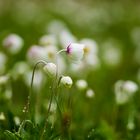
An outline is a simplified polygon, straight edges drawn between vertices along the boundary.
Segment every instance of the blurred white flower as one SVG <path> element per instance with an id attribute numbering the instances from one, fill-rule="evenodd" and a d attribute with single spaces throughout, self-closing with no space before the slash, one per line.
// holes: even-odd
<path id="1" fill-rule="evenodd" d="M 128 130 L 133 130 L 135 127 L 135 123 L 131 121 L 132 122 L 128 122 L 127 127 Z"/>
<path id="2" fill-rule="evenodd" d="M 102 57 L 105 64 L 109 66 L 116 66 L 120 64 L 122 57 L 122 53 L 119 47 L 119 44 L 117 42 L 110 40 L 112 41 L 108 41 L 103 44 Z"/>
<path id="3" fill-rule="evenodd" d="M 59 35 L 61 31 L 65 30 L 66 29 L 68 28 L 66 27 L 65 23 L 61 22 L 63 21 L 57 20 L 53 20 L 52 23 L 51 21 L 47 27 L 47 32 L 51 33 L 49 34 Z"/>
<path id="4" fill-rule="evenodd" d="M 89 98 L 93 98 L 95 95 L 94 91 L 92 89 L 88 89 L 86 92 L 86 96 Z"/>
<path id="5" fill-rule="evenodd" d="M 70 43 L 72 44 L 68 45 L 66 52 L 68 56 L 72 62 L 77 63 L 83 58 L 84 54 L 84 45 L 82 44 L 74 43 Z"/>
<path id="6" fill-rule="evenodd" d="M 72 42 L 77 42 L 77 40 L 75 36 L 71 34 L 71 32 L 67 30 L 64 30 L 60 32 L 59 39 L 60 43 L 62 47 L 63 48 L 64 48 L 70 44 Z"/>
<path id="7" fill-rule="evenodd" d="M 6 50 L 12 54 L 17 54 L 22 48 L 24 43 L 22 38 L 19 36 L 15 34 L 11 34 L 7 36 L 3 41 L 3 45 Z"/>
<path id="8" fill-rule="evenodd" d="M 83 90 L 87 88 L 88 85 L 86 80 L 80 79 L 82 80 L 77 80 L 76 85 L 76 86 L 79 90 Z"/>
<path id="9" fill-rule="evenodd" d="M 66 87 L 68 88 L 72 88 L 71 87 L 73 83 L 72 79 L 70 78 L 72 77 L 67 76 L 63 76 L 61 79 L 60 83 Z"/>
<path id="10" fill-rule="evenodd" d="M 12 97 L 12 89 L 10 85 L 9 85 L 5 91 L 5 98 L 10 100 Z"/>
<path id="11" fill-rule="evenodd" d="M 4 113 L 2 112 L 0 112 L 0 120 L 5 120 L 6 119 Z"/>
<path id="12" fill-rule="evenodd" d="M 3 75 L 1 76 L 0 77 L 0 86 L 3 85 L 7 84 L 8 80 L 9 80 L 9 76 L 7 75 Z"/>
<path id="13" fill-rule="evenodd" d="M 55 77 L 56 76 L 57 68 L 55 64 L 53 63 L 47 63 L 43 68 L 46 73 L 51 77 Z"/>
<path id="14" fill-rule="evenodd" d="M 0 52 L 0 73 L 3 73 L 4 72 L 6 67 L 7 57 L 4 53 Z"/>
<path id="15" fill-rule="evenodd" d="M 98 48 L 97 44 L 94 40 L 87 38 L 83 39 L 80 41 L 80 42 L 84 44 L 85 45 L 84 50 L 84 59 L 83 60 L 86 66 L 89 66 L 91 69 L 91 67 L 94 68 L 94 69 L 99 67 L 100 65 L 100 63 L 98 55 Z"/>
<path id="16" fill-rule="evenodd" d="M 48 61 L 51 62 L 49 61 L 54 62 L 56 61 L 57 50 L 58 51 L 56 46 L 54 45 L 49 45 L 45 47 L 44 46 L 45 55 L 46 53 L 46 57 L 47 63 Z"/>
<path id="17" fill-rule="evenodd" d="M 84 44 L 85 45 L 84 49 L 84 53 L 85 55 L 90 54 L 97 54 L 98 52 L 98 47 L 97 43 L 93 40 L 89 38 L 85 38 L 81 40 L 80 39 L 80 43 Z"/>
<path id="18" fill-rule="evenodd" d="M 30 69 L 29 64 L 28 66 L 27 62 L 23 61 L 20 61 L 16 63 L 15 64 L 11 71 L 11 76 L 15 79 L 16 79 L 22 76 L 25 76 L 26 72 L 28 72 Z"/>
<path id="19" fill-rule="evenodd" d="M 57 104 L 54 102 L 52 102 L 51 105 L 50 111 L 51 113 L 55 113 L 57 108 Z M 47 111 L 50 103 L 50 102 L 48 102 L 46 107 Z"/>
<path id="20" fill-rule="evenodd" d="M 20 118 L 17 116 L 15 116 L 14 119 L 14 121 L 16 125 L 20 125 Z"/>
<path id="21" fill-rule="evenodd" d="M 43 75 L 41 71 L 37 70 L 36 70 L 34 78 L 33 85 L 35 90 L 39 90 L 42 85 L 43 81 Z M 24 78 L 23 76 L 25 84 L 30 87 L 32 75 L 32 70 L 29 70 L 31 71 L 26 72 Z"/>
<path id="22" fill-rule="evenodd" d="M 138 88 L 137 84 L 132 81 L 128 81 L 130 80 L 126 81 L 120 80 L 116 82 L 115 85 L 115 95 L 117 104 L 123 104 L 129 101 L 129 100 L 134 94 L 138 89 Z"/>
<path id="23" fill-rule="evenodd" d="M 57 44 L 57 40 L 55 35 L 50 35 L 52 34 L 48 35 L 45 35 L 40 38 L 39 43 L 41 45 L 45 46 L 52 45 L 56 45 Z"/>
<path id="24" fill-rule="evenodd" d="M 124 86 L 123 84 L 124 92 L 130 93 L 128 94 L 132 94 L 135 93 L 138 89 L 138 85 L 137 84 L 133 82 L 128 80 L 129 81 L 125 81 Z"/>
<path id="25" fill-rule="evenodd" d="M 47 54 L 45 48 L 40 46 L 34 45 L 30 47 L 27 53 L 27 59 L 31 64 L 35 64 L 37 61 L 42 60 L 47 60 Z"/>

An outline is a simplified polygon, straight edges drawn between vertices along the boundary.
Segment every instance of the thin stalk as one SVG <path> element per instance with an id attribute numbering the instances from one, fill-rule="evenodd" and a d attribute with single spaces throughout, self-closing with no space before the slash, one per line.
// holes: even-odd
<path id="1" fill-rule="evenodd" d="M 24 127 L 25 121 L 27 117 L 27 113 L 29 112 L 30 106 L 30 100 L 32 93 L 33 83 L 35 72 L 36 69 L 38 65 L 42 63 L 42 64 L 46 64 L 48 63 L 42 60 L 41 60 L 39 61 L 35 64 L 35 65 L 33 69 L 31 81 L 29 94 L 27 98 L 27 102 L 26 105 L 25 105 L 23 110 L 24 114 L 24 118 L 22 122 L 19 127 L 18 132 L 18 134 L 20 134 L 23 127 Z"/>

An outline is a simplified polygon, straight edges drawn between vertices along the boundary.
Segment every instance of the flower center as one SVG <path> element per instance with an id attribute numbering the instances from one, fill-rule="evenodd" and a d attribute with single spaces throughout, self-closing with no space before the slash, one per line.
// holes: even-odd
<path id="1" fill-rule="evenodd" d="M 84 54 L 88 54 L 90 51 L 91 50 L 87 47 L 84 47 L 83 50 L 84 50 Z"/>

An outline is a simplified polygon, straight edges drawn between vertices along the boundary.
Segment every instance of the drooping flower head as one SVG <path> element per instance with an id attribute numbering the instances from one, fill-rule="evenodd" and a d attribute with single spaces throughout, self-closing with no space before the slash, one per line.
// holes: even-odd
<path id="1" fill-rule="evenodd" d="M 83 58 L 84 52 L 84 46 L 85 45 L 76 43 L 72 43 L 69 45 L 68 46 L 66 50 L 66 52 L 70 59 L 74 62 L 78 62 Z"/>
<path id="2" fill-rule="evenodd" d="M 70 78 L 72 77 L 67 76 L 63 76 L 61 79 L 60 83 L 66 87 L 68 88 L 72 88 L 71 87 L 73 83 L 72 79 Z"/>
<path id="3" fill-rule="evenodd" d="M 44 70 L 49 76 L 54 77 L 56 76 L 56 69 L 57 69 L 55 64 L 53 63 L 48 63 L 44 66 L 43 70 L 44 68 Z"/>

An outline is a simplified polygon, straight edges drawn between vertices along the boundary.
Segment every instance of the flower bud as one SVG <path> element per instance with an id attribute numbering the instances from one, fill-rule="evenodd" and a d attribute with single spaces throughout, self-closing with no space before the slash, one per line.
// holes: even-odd
<path id="1" fill-rule="evenodd" d="M 44 66 L 43 70 L 44 68 L 44 70 L 49 76 L 54 77 L 56 76 L 56 73 L 57 69 L 55 64 L 53 63 L 48 63 Z"/>
<path id="2" fill-rule="evenodd" d="M 3 44 L 3 45 L 7 50 L 9 52 L 12 54 L 16 54 L 17 53 L 22 49 L 23 43 L 23 39 L 19 36 L 15 34 L 10 34 L 9 36 L 4 39 Z"/>
<path id="3" fill-rule="evenodd" d="M 66 52 L 71 60 L 74 62 L 78 62 L 83 58 L 84 52 L 84 46 L 85 45 L 76 43 L 72 43 L 67 47 Z"/>
<path id="4" fill-rule="evenodd" d="M 62 85 L 63 85 L 68 88 L 72 88 L 71 87 L 73 83 L 72 79 L 70 79 L 72 78 L 68 76 L 64 76 L 60 79 L 62 80 L 60 81 Z"/>

